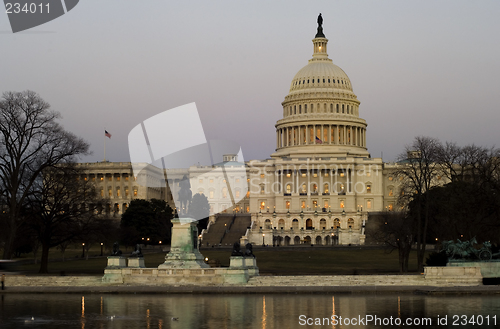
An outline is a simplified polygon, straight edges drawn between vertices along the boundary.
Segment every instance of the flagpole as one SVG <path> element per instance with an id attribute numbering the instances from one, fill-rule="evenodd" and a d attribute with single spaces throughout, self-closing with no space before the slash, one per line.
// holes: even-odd
<path id="1" fill-rule="evenodd" d="M 104 135 L 104 158 L 103 162 L 106 162 L 106 135 Z"/>

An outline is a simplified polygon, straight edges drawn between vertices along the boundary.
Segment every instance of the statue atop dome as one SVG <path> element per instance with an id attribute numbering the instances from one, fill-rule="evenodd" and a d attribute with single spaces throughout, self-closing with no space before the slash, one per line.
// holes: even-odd
<path id="1" fill-rule="evenodd" d="M 316 34 L 315 38 L 325 38 L 325 34 L 324 36 L 323 31 L 322 25 L 323 21 L 322 14 L 320 13 L 317 19 L 318 26 L 317 30 L 317 34 Z"/>

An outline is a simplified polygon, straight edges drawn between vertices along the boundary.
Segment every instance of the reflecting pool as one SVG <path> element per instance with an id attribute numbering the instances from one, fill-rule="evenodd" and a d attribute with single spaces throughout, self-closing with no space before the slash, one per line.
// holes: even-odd
<path id="1" fill-rule="evenodd" d="M 67 294 L 0 294 L 0 328 L 175 328 L 213 328 L 220 329 L 231 328 L 381 328 L 395 327 L 416 328 L 489 328 L 500 327 L 500 296 L 448 296 L 444 297 L 411 295 L 315 295 L 293 294 L 259 295 L 165 295 L 91 294 L 87 295 Z"/>

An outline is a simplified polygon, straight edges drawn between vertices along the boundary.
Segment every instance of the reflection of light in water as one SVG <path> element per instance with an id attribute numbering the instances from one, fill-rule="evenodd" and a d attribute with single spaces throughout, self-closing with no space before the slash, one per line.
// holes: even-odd
<path id="1" fill-rule="evenodd" d="M 398 297 L 398 318 L 401 318 L 401 308 L 400 301 L 401 303 L 400 296 L 398 296 Z"/>
<path id="2" fill-rule="evenodd" d="M 332 319 L 333 319 L 336 313 L 335 312 L 335 303 L 334 296 L 332 296 Z M 336 326 L 333 322 L 332 320 L 332 328 L 336 328 Z"/>
<path id="3" fill-rule="evenodd" d="M 85 300 L 84 296 L 82 296 L 81 309 L 82 314 L 81 315 L 81 328 L 84 329 L 85 327 Z"/>
<path id="4" fill-rule="evenodd" d="M 162 329 L 163 327 L 163 321 L 164 320 L 160 319 L 158 321 L 158 329 Z"/>
<path id="5" fill-rule="evenodd" d="M 150 311 L 148 308 L 146 311 L 146 324 L 148 329 L 150 328 Z"/>
<path id="6" fill-rule="evenodd" d="M 100 302 L 100 314 L 102 317 L 103 313 L 103 298 L 101 295 Z"/>
<path id="7" fill-rule="evenodd" d="M 267 316 L 266 311 L 266 307 L 265 294 L 263 297 L 263 305 L 262 322 L 262 329 L 265 329 L 266 327 L 266 320 Z"/>

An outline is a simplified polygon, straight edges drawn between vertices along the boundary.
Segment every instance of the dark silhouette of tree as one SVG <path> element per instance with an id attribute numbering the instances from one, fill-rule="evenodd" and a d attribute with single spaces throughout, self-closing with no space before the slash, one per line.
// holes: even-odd
<path id="1" fill-rule="evenodd" d="M 48 273 L 48 257 L 50 249 L 69 241 L 73 241 L 91 233 L 98 234 L 104 229 L 97 215 L 97 204 L 101 202 L 98 198 L 94 184 L 87 180 L 83 179 L 84 173 L 74 164 L 64 164 L 44 169 L 43 178 L 36 180 L 34 184 L 35 190 L 27 197 L 28 207 L 27 222 L 36 235 L 42 249 L 40 273 Z"/>
<path id="2" fill-rule="evenodd" d="M 195 219 L 199 219 L 197 225 L 199 234 L 202 230 L 207 228 L 208 221 L 210 213 L 210 206 L 207 198 L 204 194 L 196 193 L 192 198 L 189 215 Z"/>
<path id="3" fill-rule="evenodd" d="M 132 246 L 138 243 L 157 243 L 161 241 L 168 244 L 170 240 L 171 230 L 172 208 L 163 200 L 152 199 L 151 201 L 141 199 L 131 200 L 129 207 L 122 215 L 120 227 L 122 232 L 121 236 L 122 242 L 126 245 Z"/>
<path id="4" fill-rule="evenodd" d="M 5 237 L 3 258 L 11 259 L 14 251 L 18 230 L 26 219 L 22 214 L 23 208 L 27 206 L 27 199 L 39 187 L 36 183 L 41 177 L 43 171 L 58 164 L 74 162 L 76 156 L 88 154 L 88 145 L 84 140 L 65 130 L 56 122 L 60 116 L 57 112 L 49 111 L 50 105 L 34 92 L 30 91 L 22 92 L 5 92 L 0 100 L 0 193 L 5 213 L 4 227 Z"/>

